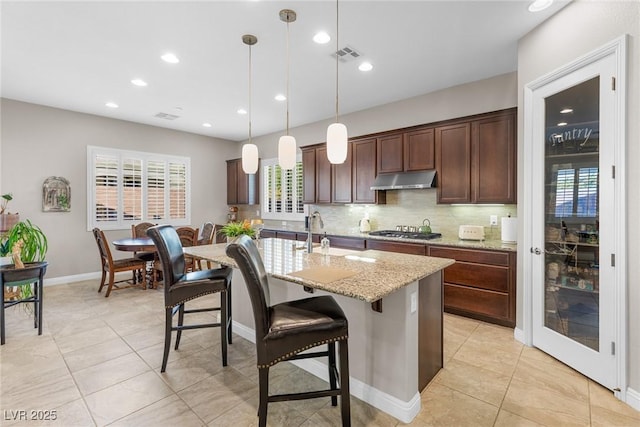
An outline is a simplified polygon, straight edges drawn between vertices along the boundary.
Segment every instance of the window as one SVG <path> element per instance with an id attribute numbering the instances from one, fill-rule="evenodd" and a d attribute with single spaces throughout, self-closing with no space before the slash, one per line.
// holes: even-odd
<path id="1" fill-rule="evenodd" d="M 178 225 L 190 225 L 190 158 L 88 146 L 87 152 L 88 188 L 88 229 L 98 227 L 104 229 L 127 229 L 134 223 L 145 221 Z"/>
<path id="2" fill-rule="evenodd" d="M 267 159 L 262 162 L 262 217 L 266 219 L 300 220 L 304 220 L 303 189 L 303 172 L 301 159 L 299 157 L 293 170 L 284 170 L 279 167 L 277 159 Z"/>
<path id="3" fill-rule="evenodd" d="M 581 167 L 577 168 L 561 169 L 557 171 L 555 213 L 556 217 L 596 217 L 598 213 L 597 201 L 598 201 L 598 167 Z"/>

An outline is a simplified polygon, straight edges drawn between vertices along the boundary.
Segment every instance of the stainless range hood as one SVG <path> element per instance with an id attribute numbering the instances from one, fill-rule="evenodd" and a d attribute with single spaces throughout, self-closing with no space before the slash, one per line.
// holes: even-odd
<path id="1" fill-rule="evenodd" d="M 374 183 L 370 188 L 372 190 L 388 190 L 411 189 L 418 189 L 431 188 L 435 187 L 435 181 L 436 170 L 427 170 L 429 171 L 410 172 L 391 174 L 378 174 Z"/>

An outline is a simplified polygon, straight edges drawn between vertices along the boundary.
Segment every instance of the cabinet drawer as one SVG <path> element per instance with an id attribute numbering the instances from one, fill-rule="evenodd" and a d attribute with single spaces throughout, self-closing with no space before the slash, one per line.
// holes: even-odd
<path id="1" fill-rule="evenodd" d="M 450 309 L 451 313 L 459 310 L 467 313 L 483 315 L 494 318 L 509 320 L 509 299 L 507 294 L 500 293 L 486 290 L 476 289 L 445 283 L 444 286 L 444 292 L 445 310 Z"/>
<path id="2" fill-rule="evenodd" d="M 509 269 L 505 267 L 492 266 L 461 262 L 457 261 L 455 264 L 448 267 L 444 270 L 444 282 L 449 283 L 463 285 L 467 285 L 475 287 L 503 292 L 509 292 Z"/>
<path id="3" fill-rule="evenodd" d="M 364 250 L 365 248 L 365 239 L 333 236 L 327 236 L 330 241 L 331 247 Z"/>
<path id="4" fill-rule="evenodd" d="M 489 264 L 509 267 L 509 254 L 506 252 L 497 252 L 478 250 L 457 249 L 445 247 L 431 246 L 429 251 L 430 256 L 447 258 L 451 258 L 457 261 L 463 261 L 475 263 Z"/>
<path id="5" fill-rule="evenodd" d="M 276 238 L 276 230 L 271 230 L 263 229 L 260 233 L 260 237 L 263 238 Z"/>
<path id="6" fill-rule="evenodd" d="M 414 243 L 396 242 L 384 241 L 380 240 L 368 239 L 366 245 L 367 249 L 371 249 L 378 250 L 395 252 L 402 253 L 420 255 L 426 255 L 426 245 Z"/>
<path id="7" fill-rule="evenodd" d="M 276 237 L 280 239 L 296 240 L 297 236 L 296 232 L 282 231 L 277 231 L 276 233 Z"/>

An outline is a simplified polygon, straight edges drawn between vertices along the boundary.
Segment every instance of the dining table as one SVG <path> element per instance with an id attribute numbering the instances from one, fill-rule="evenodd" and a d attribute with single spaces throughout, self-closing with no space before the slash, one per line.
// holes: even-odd
<path id="1" fill-rule="evenodd" d="M 111 241 L 116 250 L 138 253 L 156 253 L 156 247 L 152 239 L 148 237 L 138 237 L 134 238 L 124 238 Z M 152 264 L 147 270 L 146 274 L 148 279 L 149 287 L 155 289 L 157 288 L 157 284 L 154 278 L 153 270 L 154 266 Z"/>

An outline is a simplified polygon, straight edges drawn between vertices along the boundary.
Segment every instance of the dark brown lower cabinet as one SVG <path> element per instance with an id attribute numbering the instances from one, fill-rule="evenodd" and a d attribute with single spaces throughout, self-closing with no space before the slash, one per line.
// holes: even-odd
<path id="1" fill-rule="evenodd" d="M 465 249 L 454 247 L 429 246 L 429 256 L 455 259 L 457 263 L 444 269 L 444 308 L 446 312 L 469 317 L 488 322 L 511 327 L 515 326 L 516 282 L 516 252 L 498 251 L 475 249 Z"/>
<path id="2" fill-rule="evenodd" d="M 390 241 L 387 241 L 375 239 L 368 239 L 366 243 L 367 249 L 379 250 L 418 255 L 426 255 L 426 245 L 422 244 L 414 243 Z"/>

